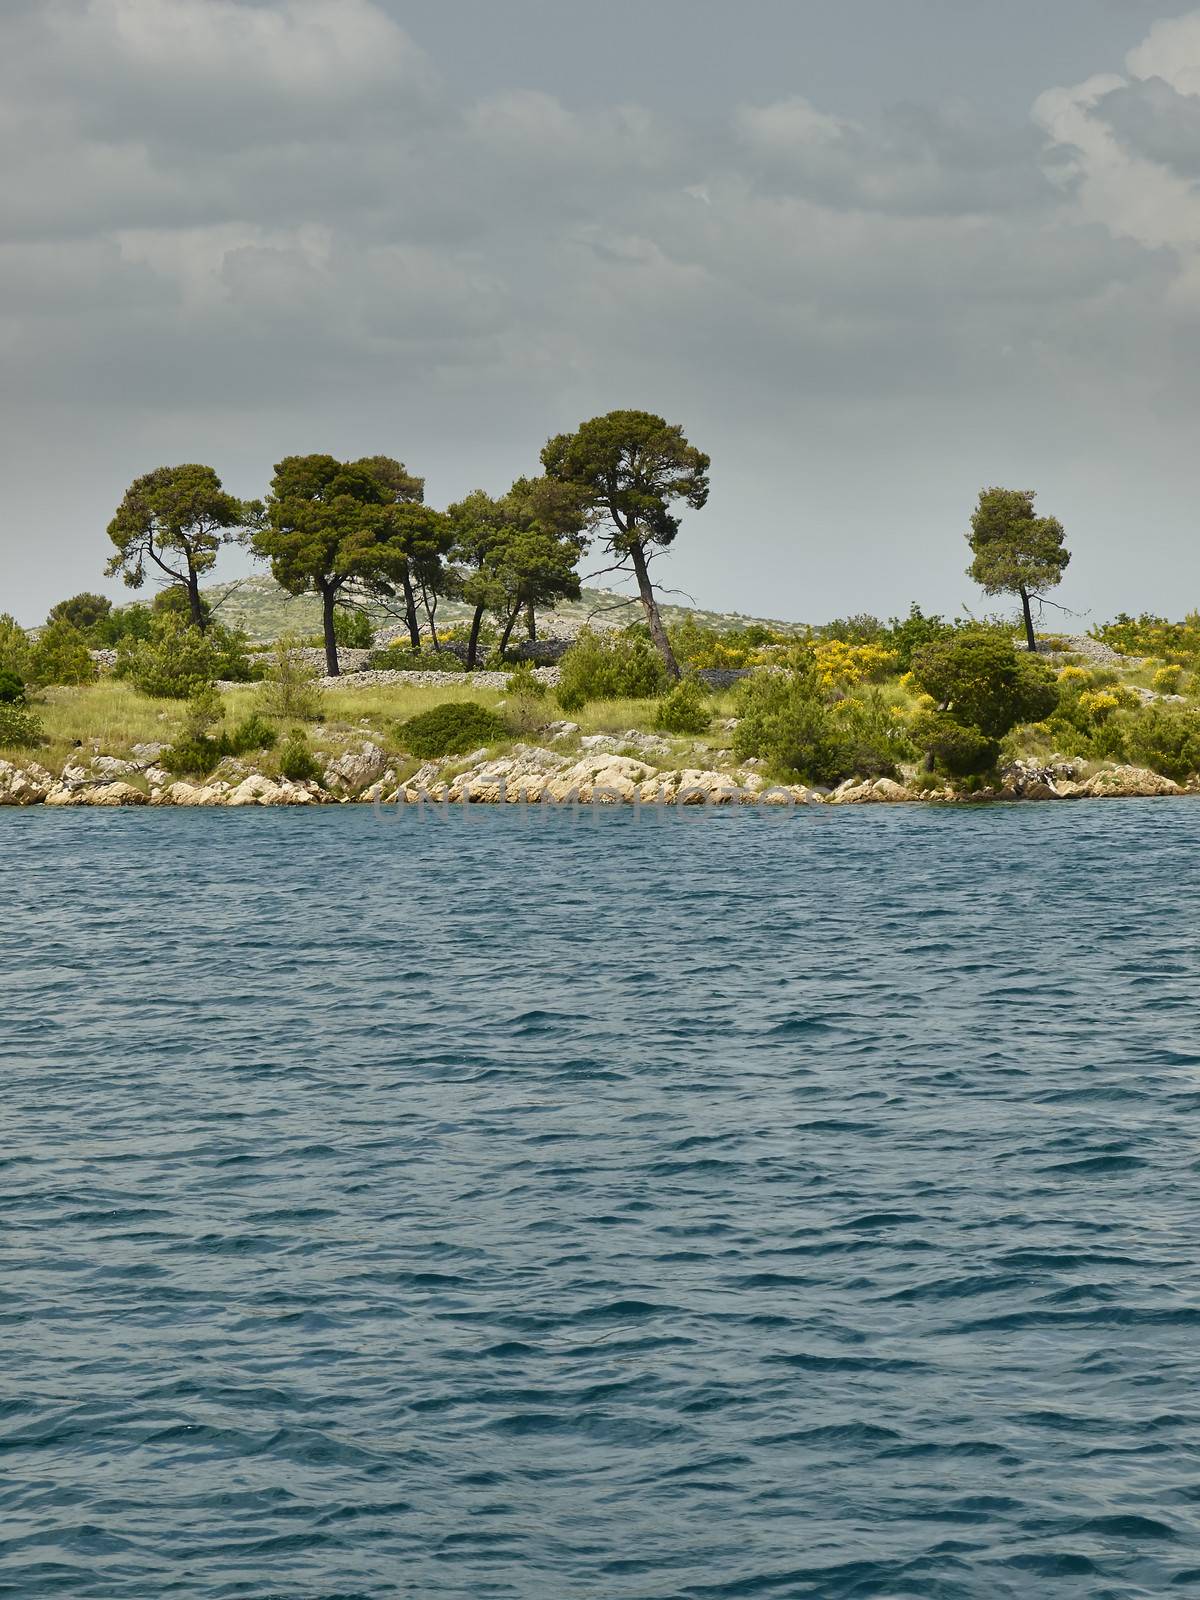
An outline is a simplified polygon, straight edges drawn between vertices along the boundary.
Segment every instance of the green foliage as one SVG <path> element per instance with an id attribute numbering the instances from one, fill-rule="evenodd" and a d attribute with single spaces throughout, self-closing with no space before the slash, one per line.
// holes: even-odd
<path id="1" fill-rule="evenodd" d="M 256 522 L 262 508 L 225 493 L 214 469 L 196 463 L 172 467 L 161 467 L 134 480 L 107 529 L 115 551 L 106 568 L 107 575 L 120 574 L 129 587 L 140 588 L 149 568 L 183 586 L 189 597 L 189 617 L 198 628 L 206 623 L 197 588 L 199 578 L 212 568 L 222 545 Z"/>
<path id="2" fill-rule="evenodd" d="M 979 630 L 963 632 L 920 648 L 914 655 L 911 669 L 916 683 L 962 726 L 975 728 L 988 737 L 998 739 L 1019 723 L 1040 721 L 1051 715 L 1058 703 L 1058 689 L 1048 669 L 1037 659 L 1016 651 L 1011 641 L 997 633 Z"/>
<path id="3" fill-rule="evenodd" d="M 161 758 L 162 764 L 172 774 L 208 774 L 221 759 L 273 748 L 277 738 L 276 730 L 259 715 L 253 713 L 229 729 L 211 735 L 210 730 L 222 721 L 223 706 L 219 692 L 210 685 L 200 689 L 190 697 L 183 735 Z"/>
<path id="4" fill-rule="evenodd" d="M 667 686 L 667 676 L 663 663 L 650 644 L 643 639 L 600 633 L 584 628 L 561 662 L 557 696 L 562 709 L 572 712 L 593 701 L 657 697 Z"/>
<path id="5" fill-rule="evenodd" d="M 794 636 L 774 631 L 760 624 L 720 631 L 703 625 L 690 615 L 667 630 L 676 660 L 682 665 L 695 670 L 710 669 L 739 669 L 780 660 L 795 641 Z M 649 638 L 649 632 L 643 623 L 633 625 L 643 638 Z"/>
<path id="6" fill-rule="evenodd" d="M 951 776 L 963 777 L 980 775 L 992 771 L 1000 755 L 1000 742 L 984 734 L 974 727 L 964 726 L 947 713 L 934 711 L 920 714 L 914 721 L 911 732 L 915 743 L 929 754 L 938 770 Z"/>
<path id="7" fill-rule="evenodd" d="M 1060 583 L 1071 556 L 1064 546 L 1064 531 L 1061 523 L 1054 517 L 1037 517 L 1034 509 L 1035 491 L 992 488 L 981 490 L 967 538 L 974 556 L 967 574 L 989 594 L 1012 593 L 1021 597 L 1030 648 L 1034 647 L 1033 630 L 1029 601 Z"/>
<path id="8" fill-rule="evenodd" d="M 41 632 L 31 650 L 28 669 L 29 681 L 42 685 L 71 685 L 90 681 L 95 675 L 95 666 L 90 657 L 87 640 L 68 620 L 60 619 L 48 624 Z"/>
<path id="9" fill-rule="evenodd" d="M 700 684 L 693 680 L 685 680 L 674 685 L 658 703 L 654 723 L 657 729 L 681 735 L 705 733 L 711 722 L 711 705 Z"/>
<path id="10" fill-rule="evenodd" d="M 187 699 L 218 677 L 221 657 L 217 642 L 177 617 L 169 615 L 156 619 L 150 639 L 125 638 L 118 645 L 116 675 L 129 680 L 141 693 L 158 698 Z"/>
<path id="11" fill-rule="evenodd" d="M 590 511 L 592 527 L 600 530 L 605 549 L 616 558 L 616 566 L 628 566 L 635 575 L 650 631 L 670 676 L 678 679 L 679 671 L 661 619 L 647 567 L 654 554 L 674 542 L 681 522 L 670 506 L 680 501 L 694 509 L 703 508 L 708 498 L 710 458 L 687 441 L 680 426 L 668 424 L 662 417 L 640 410 L 617 410 L 583 423 L 573 434 L 563 434 L 549 440 L 540 455 L 548 477 L 575 488 L 580 506 Z"/>
<path id="12" fill-rule="evenodd" d="M 29 637 L 11 614 L 3 613 L 0 617 L 0 669 L 5 669 L 23 678 L 28 678 L 31 649 Z"/>
<path id="13" fill-rule="evenodd" d="M 373 652 L 370 661 L 371 669 L 403 672 L 416 671 L 431 671 L 457 673 L 465 672 L 464 663 L 455 652 L 448 650 L 426 650 L 418 653 L 414 652 L 402 640 L 397 640 L 389 645 Z"/>
<path id="14" fill-rule="evenodd" d="M 364 611 L 341 609 L 336 610 L 334 617 L 334 630 L 336 641 L 340 647 L 358 649 L 370 649 L 373 642 L 373 633 L 369 619 Z"/>
<path id="15" fill-rule="evenodd" d="M 521 662 L 509 672 L 506 688 L 509 695 L 530 700 L 544 700 L 549 692 L 546 683 L 536 677 L 534 669 L 529 662 Z"/>
<path id="16" fill-rule="evenodd" d="M 293 782 L 315 782 L 321 779 L 321 768 L 310 750 L 306 736 L 301 728 L 293 728 L 286 736 L 280 749 L 279 764 L 280 775 Z"/>
<path id="17" fill-rule="evenodd" d="M 190 740 L 201 739 L 215 726 L 223 720 L 224 706 L 221 695 L 214 684 L 206 684 L 197 688 L 188 698 L 184 724 L 184 738 Z"/>
<path id="18" fill-rule="evenodd" d="M 508 736 L 508 726 L 497 714 L 474 702 L 448 702 L 399 724 L 398 733 L 405 748 L 415 756 L 426 759 L 461 753 L 494 743 Z"/>
<path id="19" fill-rule="evenodd" d="M 182 584 L 176 583 L 163 588 L 155 595 L 150 608 L 152 617 L 160 617 L 166 615 L 173 615 L 187 622 L 192 622 L 192 607 L 188 589 Z M 202 594 L 199 598 L 199 615 L 206 626 L 211 621 L 212 613 L 211 606 Z"/>
<path id="20" fill-rule="evenodd" d="M 112 601 L 106 597 L 95 593 L 83 592 L 58 603 L 49 612 L 47 622 L 65 621 L 89 637 L 92 630 L 109 616 L 112 610 Z"/>
<path id="21" fill-rule="evenodd" d="M 915 653 L 924 646 L 951 636 L 956 630 L 955 625 L 947 622 L 939 615 L 926 616 L 919 605 L 914 602 L 910 606 L 908 616 L 903 619 L 893 617 L 884 631 L 880 642 L 896 657 L 898 670 L 902 673 L 910 670 Z"/>
<path id="22" fill-rule="evenodd" d="M 788 669 L 759 672 L 743 683 L 739 695 L 739 723 L 734 735 L 734 750 L 740 759 L 764 758 L 776 774 L 832 786 L 850 777 L 895 776 L 897 760 L 910 753 L 902 730 L 877 691 L 865 698 L 850 696 L 837 699 L 823 694 L 813 653 L 802 647 L 793 651 Z"/>
<path id="23" fill-rule="evenodd" d="M 26 683 L 21 676 L 7 668 L 0 668 L 0 705 L 23 705 L 26 700 Z"/>
<path id="24" fill-rule="evenodd" d="M 155 616 L 151 607 L 138 603 L 112 610 L 93 625 L 89 637 L 94 648 L 117 648 L 122 640 L 148 639 L 152 636 Z"/>
<path id="25" fill-rule="evenodd" d="M 1179 623 L 1145 613 L 1134 619 L 1123 612 L 1113 621 L 1093 629 L 1092 636 L 1124 654 L 1135 657 L 1154 657 L 1194 670 L 1200 670 L 1200 612 L 1191 612 Z"/>
<path id="26" fill-rule="evenodd" d="M 1181 783 L 1200 772 L 1200 710 L 1171 706 L 1145 706 L 1129 716 L 1127 726 L 1125 748 L 1128 760 Z"/>
<path id="27" fill-rule="evenodd" d="M 317 682 L 318 671 L 304 659 L 302 648 L 294 638 L 285 636 L 275 641 L 270 653 L 264 679 L 258 692 L 259 706 L 268 715 L 292 721 L 314 721 L 320 716 L 323 705 L 323 693 Z"/>
<path id="28" fill-rule="evenodd" d="M 836 619 L 813 630 L 818 638 L 837 641 L 854 645 L 884 643 L 886 631 L 881 620 L 870 614 L 862 613 L 846 618 Z"/>
<path id="29" fill-rule="evenodd" d="M 21 749 L 36 746 L 44 741 L 44 728 L 39 718 L 20 704 L 0 704 L 0 748 Z"/>

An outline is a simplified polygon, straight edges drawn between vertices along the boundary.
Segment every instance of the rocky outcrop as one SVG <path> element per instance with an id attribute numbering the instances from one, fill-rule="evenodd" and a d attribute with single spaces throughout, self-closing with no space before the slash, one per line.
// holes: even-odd
<path id="1" fill-rule="evenodd" d="M 325 784 L 335 794 L 348 795 L 366 788 L 381 776 L 386 766 L 386 757 L 381 747 L 367 739 L 358 750 L 347 750 L 329 762 L 324 773 Z"/>
<path id="2" fill-rule="evenodd" d="M 19 768 L 7 761 L 0 760 L 0 806 L 20 806 L 43 803 L 56 784 L 50 772 L 35 762 L 24 768 Z"/>
<path id="3" fill-rule="evenodd" d="M 1084 786 L 1086 793 L 1097 798 L 1136 798 L 1178 795 L 1185 792 L 1182 786 L 1170 779 L 1145 769 L 1131 766 L 1123 766 L 1100 772 Z"/>
<path id="4" fill-rule="evenodd" d="M 892 803 L 911 802 L 921 797 L 888 777 L 873 780 L 861 781 L 853 779 L 847 780 L 828 796 L 827 804 L 835 805 Z"/>

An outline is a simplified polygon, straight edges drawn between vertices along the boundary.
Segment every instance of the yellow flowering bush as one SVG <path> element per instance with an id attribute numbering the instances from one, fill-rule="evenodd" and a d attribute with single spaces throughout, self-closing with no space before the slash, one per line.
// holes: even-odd
<path id="1" fill-rule="evenodd" d="M 1079 707 L 1093 720 L 1101 724 L 1114 712 L 1120 708 L 1122 702 L 1117 693 L 1109 689 L 1085 690 L 1079 697 Z"/>
<path id="2" fill-rule="evenodd" d="M 1183 674 L 1183 668 L 1175 662 L 1164 666 L 1154 673 L 1152 681 L 1154 688 L 1161 693 L 1168 694 L 1178 693 Z"/>
<path id="3" fill-rule="evenodd" d="M 1058 674 L 1058 681 L 1065 686 L 1082 686 L 1088 682 L 1088 673 L 1078 666 L 1070 665 L 1061 669 Z"/>
<path id="4" fill-rule="evenodd" d="M 897 664 L 897 657 L 878 644 L 849 644 L 839 640 L 826 640 L 813 643 L 812 650 L 820 680 L 824 688 L 840 687 L 851 688 L 865 682 L 878 682 L 887 677 Z"/>

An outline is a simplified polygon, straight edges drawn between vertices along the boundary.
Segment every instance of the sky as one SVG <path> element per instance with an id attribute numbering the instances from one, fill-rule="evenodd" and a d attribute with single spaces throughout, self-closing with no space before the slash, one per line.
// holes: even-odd
<path id="1" fill-rule="evenodd" d="M 586 0 L 5 0 L 0 16 L 0 607 L 31 625 L 56 601 L 83 588 L 133 598 L 104 574 L 107 523 L 131 478 L 160 464 L 207 461 L 235 494 L 262 495 L 282 454 L 394 455 L 425 477 L 432 505 L 535 471 L 545 438 L 619 405 L 661 412 L 713 458 L 708 507 L 687 514 L 659 581 L 708 608 L 815 622 L 843 614 L 991 608 L 966 576 L 968 516 L 981 486 L 1036 488 L 1039 508 L 1063 521 L 1074 559 L 1057 597 L 1080 629 L 1124 609 L 1177 615 L 1200 606 L 1200 550 L 1194 513 L 1200 452 L 1200 8 L 1148 0 Z M 248 570 L 234 552 L 219 575 Z"/>

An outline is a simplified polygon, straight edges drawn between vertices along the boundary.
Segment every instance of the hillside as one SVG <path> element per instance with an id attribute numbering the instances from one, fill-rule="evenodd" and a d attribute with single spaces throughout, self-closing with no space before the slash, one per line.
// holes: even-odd
<path id="1" fill-rule="evenodd" d="M 241 628 L 256 642 L 269 641 L 283 634 L 310 635 L 321 631 L 321 604 L 315 596 L 292 597 L 269 576 L 261 575 L 237 582 L 209 587 L 204 592 L 223 623 Z M 584 589 L 580 601 L 563 603 L 552 613 L 539 613 L 539 626 L 544 635 L 554 636 L 557 624 L 566 624 L 565 631 L 574 632 L 591 618 L 602 624 L 619 625 L 642 619 L 641 605 L 637 600 L 596 589 Z M 758 622 L 783 632 L 802 631 L 802 624 L 665 604 L 660 607 L 668 626 L 690 616 L 704 626 L 725 633 Z M 442 599 L 435 614 L 439 629 L 469 620 L 471 609 L 465 603 Z M 398 628 L 401 622 L 378 607 L 366 607 L 375 628 Z"/>

